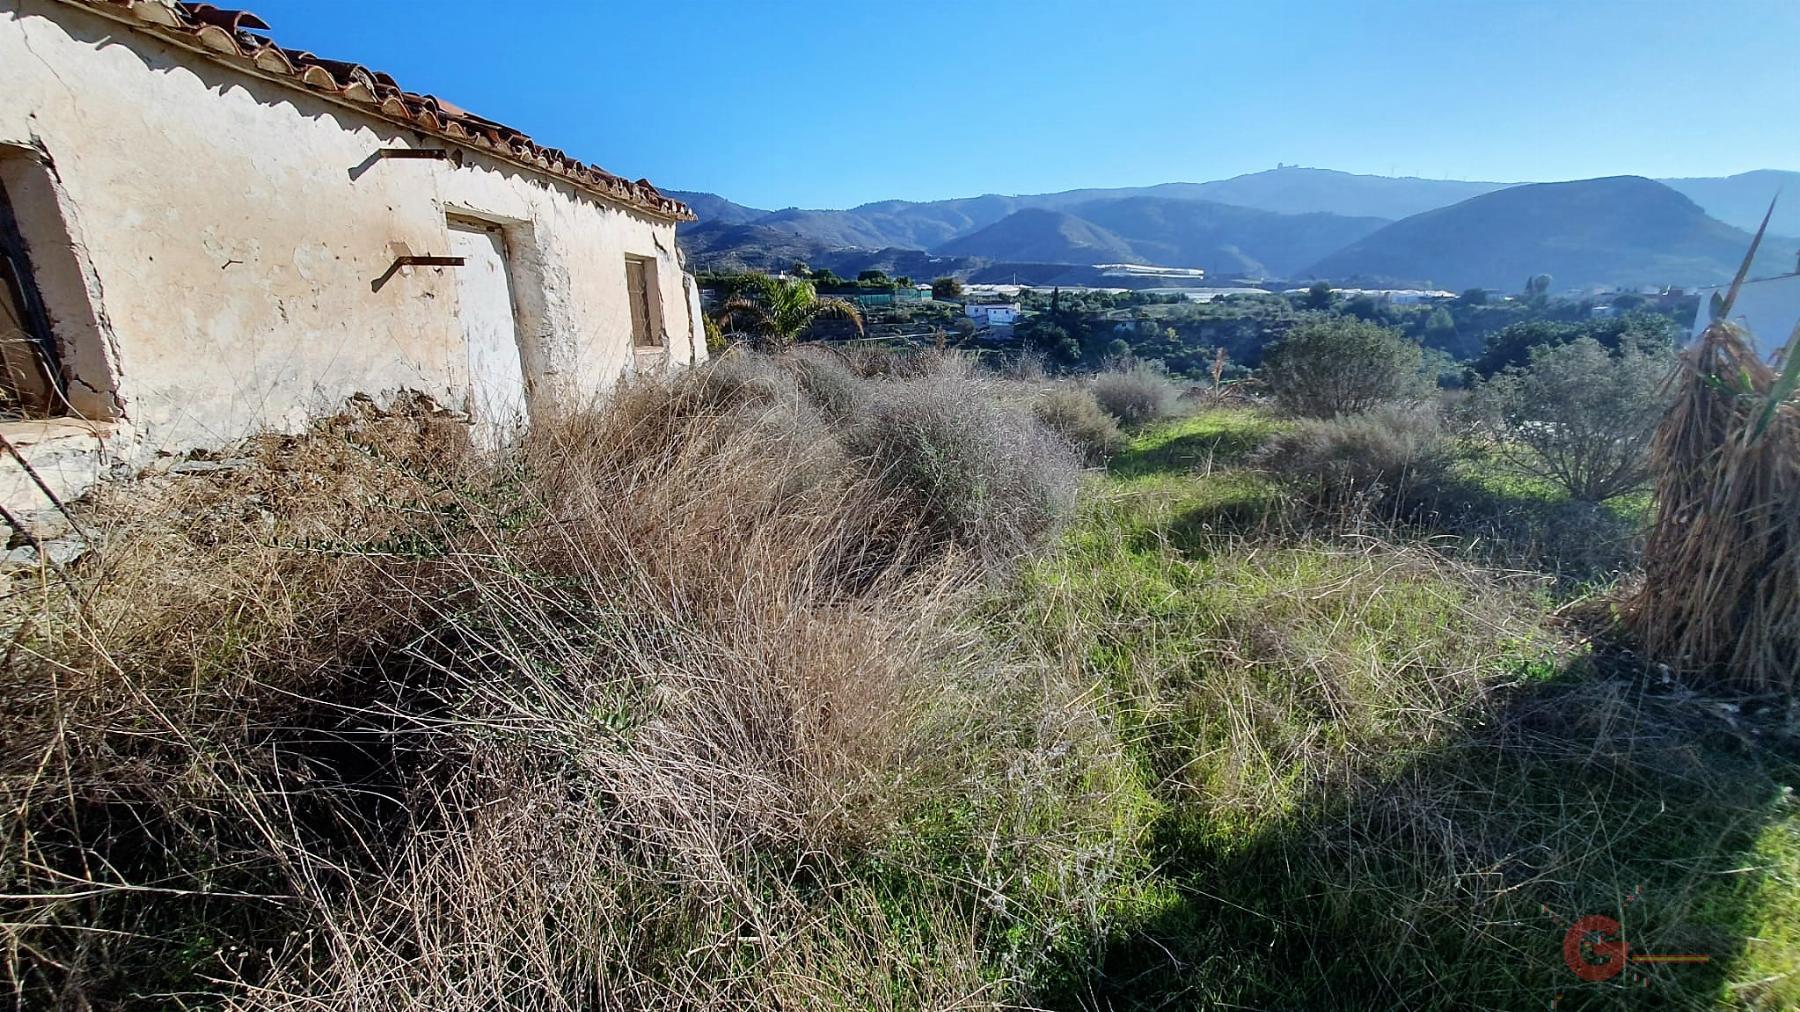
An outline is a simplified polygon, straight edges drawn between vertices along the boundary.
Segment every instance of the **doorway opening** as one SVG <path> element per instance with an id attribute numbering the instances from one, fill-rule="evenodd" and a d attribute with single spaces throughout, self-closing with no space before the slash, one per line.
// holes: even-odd
<path id="1" fill-rule="evenodd" d="M 15 420 L 44 418 L 64 413 L 65 397 L 55 341 L 4 180 L 0 180 L 0 419 Z"/>
<path id="2" fill-rule="evenodd" d="M 460 320 L 468 356 L 469 378 L 468 413 L 475 427 L 476 443 L 490 449 L 509 444 L 528 424 L 527 390 L 506 237 L 503 226 L 470 218 L 455 217 L 448 219 L 452 255 L 464 258 L 464 264 L 456 270 Z"/>
<path id="3" fill-rule="evenodd" d="M 122 416 L 115 362 L 106 339 L 107 327 L 98 302 L 98 281 L 66 212 L 65 196 L 43 151 L 0 145 L 0 421 L 39 420 L 62 417 L 110 423 Z"/>
<path id="4" fill-rule="evenodd" d="M 646 257 L 627 255 L 625 259 L 626 283 L 634 348 L 640 351 L 661 351 L 664 342 L 654 261 Z"/>

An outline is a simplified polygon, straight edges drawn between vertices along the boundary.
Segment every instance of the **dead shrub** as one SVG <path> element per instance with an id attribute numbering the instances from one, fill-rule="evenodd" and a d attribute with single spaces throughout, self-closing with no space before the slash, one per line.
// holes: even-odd
<path id="1" fill-rule="evenodd" d="M 1261 464 L 1300 483 L 1313 503 L 1334 510 L 1356 503 L 1380 502 L 1392 508 L 1433 487 L 1453 456 L 1441 416 L 1433 408 L 1389 406 L 1364 413 L 1328 419 L 1303 419 L 1275 436 L 1259 456 Z"/>
<path id="2" fill-rule="evenodd" d="M 794 379 L 779 368 L 774 358 L 737 345 L 709 362 L 707 367 L 689 374 L 681 384 L 683 392 L 707 406 L 718 406 L 771 402 L 791 393 L 794 388 Z"/>
<path id="3" fill-rule="evenodd" d="M 1175 413 L 1181 390 L 1164 372 L 1146 363 L 1136 363 L 1106 370 L 1094 376 L 1089 387 L 1100 406 L 1122 424 L 1128 426 L 1142 425 L 1168 417 Z"/>
<path id="4" fill-rule="evenodd" d="M 1125 438 L 1115 418 L 1103 409 L 1091 391 L 1069 386 L 1055 386 L 1041 393 L 1032 404 L 1032 410 L 1039 421 L 1065 438 L 1080 451 L 1089 464 L 1099 464 L 1125 446 Z"/>
<path id="5" fill-rule="evenodd" d="M 1072 513 L 1079 466 L 1072 448 L 1025 412 L 997 405 L 970 382 L 935 379 L 891 383 L 876 394 L 867 420 L 849 433 L 849 448 L 866 464 L 901 515 L 912 517 L 929 543 L 969 553 L 991 564 L 1007 564 L 1040 543 Z"/>
<path id="6" fill-rule="evenodd" d="M 434 600 L 455 600 L 455 589 L 435 560 L 468 528 L 457 477 L 478 471 L 460 427 L 415 404 L 396 418 L 363 401 L 304 437 L 262 437 L 229 452 L 253 463 L 201 475 L 104 486 L 82 512 L 94 547 L 75 569 L 83 604 L 77 608 L 52 585 L 14 593 L 4 604 L 12 650 L 0 671 L 0 866 L 10 887 L 4 917 L 7 983 L 27 1007 L 122 1007 L 134 993 L 150 1008 L 164 992 L 191 989 L 198 974 L 254 974 L 308 907 L 345 884 L 334 865 L 364 865 L 388 838 L 403 794 L 396 771 L 405 760 L 381 732 L 375 710 L 422 703 L 439 682 L 428 670 L 403 680 L 373 662 L 413 641 Z"/>
<path id="7" fill-rule="evenodd" d="M 1655 478 L 1655 521 L 1645 548 L 1642 587 L 1625 603 L 1625 615 L 1651 657 L 1680 672 L 1721 679 L 1757 689 L 1793 689 L 1800 674 L 1800 400 L 1794 379 L 1800 372 L 1800 336 L 1788 343 L 1784 373 L 1763 362 L 1736 326 L 1716 321 L 1682 358 L 1674 385 L 1674 404 L 1655 433 L 1650 459 Z"/>
<path id="8" fill-rule="evenodd" d="M 969 872 L 935 869 L 905 837 L 946 792 L 1003 810 L 1026 786 L 989 771 L 996 742 L 1072 779 L 1102 729 L 1050 717 L 1055 701 L 1080 696 L 1029 669 L 979 665 L 954 620 L 982 574 L 967 564 L 1024 549 L 1065 507 L 1074 464 L 1057 439 L 966 385 L 912 380 L 878 395 L 855 455 L 787 369 L 735 352 L 677 379 L 628 382 L 595 411 L 543 423 L 512 459 L 480 464 L 429 436 L 429 421 L 379 418 L 256 443 L 258 466 L 116 488 L 86 509 L 102 549 L 76 572 L 83 608 L 52 584 L 12 596 L 4 615 L 16 637 L 0 705 L 0 860 L 5 981 L 26 1007 L 150 1008 L 195 1001 L 248 1010 L 285 1008 L 866 1007 L 889 973 L 923 984 L 918 998 L 948 1007 L 993 1000 L 993 983 L 971 954 L 988 912 L 970 916 Z M 906 907 L 882 906 L 868 884 L 833 890 L 874 852 L 909 884 Z M 1019 827 L 996 839 L 1008 856 L 1064 847 Z M 1043 894 L 1064 920 L 1092 906 L 1079 882 Z"/>
<path id="9" fill-rule="evenodd" d="M 1024 349 L 1001 360 L 1000 371 L 1003 377 L 1010 380 L 1033 384 L 1045 382 L 1050 376 L 1046 358 L 1042 353 L 1031 349 Z"/>
<path id="10" fill-rule="evenodd" d="M 906 349 L 864 346 L 840 349 L 838 353 L 853 372 L 865 378 L 910 379 L 935 378 L 956 379 L 971 379 L 980 373 L 979 362 L 973 355 L 957 350 L 932 347 Z"/>
<path id="11" fill-rule="evenodd" d="M 794 373 L 803 392 L 830 419 L 841 422 L 855 418 L 866 410 L 868 393 L 865 383 L 843 358 L 830 349 L 820 346 L 802 346 L 795 349 L 782 359 L 782 364 Z"/>

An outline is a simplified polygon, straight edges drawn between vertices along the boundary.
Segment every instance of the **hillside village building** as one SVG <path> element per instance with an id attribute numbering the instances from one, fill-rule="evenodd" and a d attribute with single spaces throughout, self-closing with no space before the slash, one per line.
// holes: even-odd
<path id="1" fill-rule="evenodd" d="M 0 431 L 65 493 L 75 492 L 103 468 L 158 453 L 221 445 L 259 430 L 294 431 L 360 393 L 382 400 L 418 393 L 470 417 L 478 440 L 492 444 L 535 417 L 589 402 L 621 377 L 705 358 L 697 289 L 678 254 L 674 226 L 694 215 L 643 180 L 631 183 L 433 96 L 411 93 L 383 72 L 280 47 L 255 15 L 169 0 L 0 0 L 0 350 Z M 25 482 L 11 460 L 0 460 L 0 500 L 16 505 Z"/>
<path id="2" fill-rule="evenodd" d="M 990 326 L 1012 326 L 1021 316 L 1021 306 L 1016 303 L 994 304 L 969 303 L 964 306 L 965 316 Z"/>

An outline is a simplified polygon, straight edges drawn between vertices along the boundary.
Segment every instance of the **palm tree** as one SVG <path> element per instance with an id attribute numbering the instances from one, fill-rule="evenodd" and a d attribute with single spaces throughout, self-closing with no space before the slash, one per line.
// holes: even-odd
<path id="1" fill-rule="evenodd" d="M 845 299 L 819 296 L 810 281 L 780 279 L 760 274 L 751 281 L 748 292 L 735 295 L 723 304 L 715 317 L 721 327 L 728 330 L 744 329 L 767 345 L 777 349 L 788 347 L 797 341 L 820 316 L 835 316 L 850 320 L 859 334 L 863 333 L 863 316 L 855 304 Z"/>

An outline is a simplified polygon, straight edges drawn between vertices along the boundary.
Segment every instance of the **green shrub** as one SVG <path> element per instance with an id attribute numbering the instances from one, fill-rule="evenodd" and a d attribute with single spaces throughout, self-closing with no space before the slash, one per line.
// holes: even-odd
<path id="1" fill-rule="evenodd" d="M 889 382 L 875 393 L 867 419 L 848 434 L 850 451 L 867 463 L 898 515 L 906 517 L 932 546 L 956 546 L 991 562 L 1009 562 L 1044 540 L 1072 511 L 1080 464 L 1072 447 L 1023 411 L 994 403 L 973 382 L 939 379 Z"/>
<path id="2" fill-rule="evenodd" d="M 1550 320 L 1529 320 L 1511 324 L 1485 338 L 1481 354 L 1470 364 L 1470 370 L 1482 377 L 1491 377 L 1509 368 L 1528 366 L 1533 349 L 1559 346 L 1584 337 L 1596 340 L 1611 351 L 1628 342 L 1669 345 L 1674 343 L 1675 329 L 1669 317 L 1633 311 L 1624 315 L 1575 323 Z"/>
<path id="3" fill-rule="evenodd" d="M 1062 436 L 1082 452 L 1089 463 L 1100 463 L 1124 447 L 1125 438 L 1116 420 L 1102 408 L 1092 392 L 1075 387 L 1059 386 L 1046 391 L 1033 403 L 1033 412 L 1038 420 Z"/>
<path id="4" fill-rule="evenodd" d="M 1175 413 L 1180 390 L 1166 374 L 1150 365 L 1139 363 L 1127 367 L 1110 369 L 1095 376 L 1091 384 L 1092 393 L 1101 407 L 1124 425 L 1143 425 L 1169 416 Z"/>
<path id="5" fill-rule="evenodd" d="M 1280 406 L 1297 415 L 1326 418 L 1361 413 L 1383 404 L 1421 400 L 1430 390 L 1423 372 L 1423 354 L 1420 346 L 1396 330 L 1354 318 L 1338 317 L 1313 320 L 1295 327 L 1266 354 L 1262 376 Z"/>
<path id="6" fill-rule="evenodd" d="M 1642 487 L 1648 476 L 1648 445 L 1670 401 L 1666 381 L 1675 361 L 1671 349 L 1627 338 L 1611 353 L 1596 339 L 1584 337 L 1562 344 L 1533 347 L 1529 367 L 1510 369 L 1484 383 L 1470 402 L 1477 420 L 1496 437 L 1503 456 L 1521 471 L 1553 482 L 1576 500 L 1601 502 Z"/>

